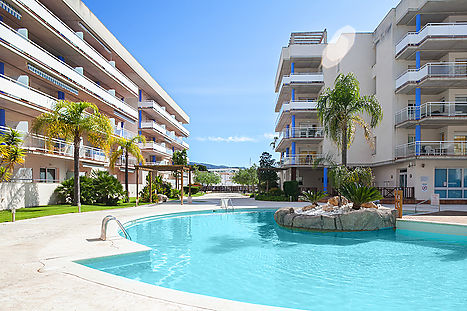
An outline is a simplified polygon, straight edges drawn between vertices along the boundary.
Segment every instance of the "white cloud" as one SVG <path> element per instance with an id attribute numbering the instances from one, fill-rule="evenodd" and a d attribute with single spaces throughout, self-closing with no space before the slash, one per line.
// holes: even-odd
<path id="1" fill-rule="evenodd" d="M 236 136 L 222 137 L 216 136 L 218 137 L 210 136 L 208 137 L 196 137 L 195 139 L 199 141 L 203 141 L 220 142 L 226 142 L 231 143 L 231 142 L 235 143 L 244 142 L 253 142 L 257 141 L 254 138 L 245 136 Z"/>

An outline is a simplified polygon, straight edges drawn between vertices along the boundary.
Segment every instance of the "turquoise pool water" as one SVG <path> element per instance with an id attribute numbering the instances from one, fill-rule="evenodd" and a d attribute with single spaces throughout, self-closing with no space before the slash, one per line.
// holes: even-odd
<path id="1" fill-rule="evenodd" d="M 443 236 L 413 234 L 409 231 L 401 232 L 386 230 L 375 232 L 347 233 L 316 233 L 294 232 L 280 228 L 275 224 L 272 211 L 255 211 L 249 212 L 191 214 L 145 219 L 127 226 L 133 241 L 152 247 L 151 251 L 79 261 L 81 264 L 113 274 L 160 286 L 188 292 L 258 304 L 313 310 L 467 310 L 467 242 L 455 239 L 445 240 Z"/>

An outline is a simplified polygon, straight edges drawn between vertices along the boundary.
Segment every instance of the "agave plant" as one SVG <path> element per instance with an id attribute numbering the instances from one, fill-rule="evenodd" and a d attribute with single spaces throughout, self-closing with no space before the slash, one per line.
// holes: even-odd
<path id="1" fill-rule="evenodd" d="M 375 187 L 371 187 L 363 185 L 356 183 L 350 183 L 342 186 L 340 191 L 343 196 L 353 203 L 353 209 L 360 210 L 361 205 L 365 203 L 374 201 L 379 200 L 383 198 L 381 194 Z"/>
<path id="2" fill-rule="evenodd" d="M 311 204 L 317 205 L 318 201 L 326 196 L 326 193 L 322 191 L 319 190 L 314 192 L 309 191 L 305 191 L 301 193 L 303 194 L 298 198 L 303 201 L 313 203 Z"/>

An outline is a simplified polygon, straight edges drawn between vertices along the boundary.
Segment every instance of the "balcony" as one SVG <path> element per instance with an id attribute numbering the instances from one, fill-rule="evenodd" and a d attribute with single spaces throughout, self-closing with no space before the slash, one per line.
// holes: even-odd
<path id="1" fill-rule="evenodd" d="M 175 116 L 171 115 L 170 113 L 166 111 L 165 107 L 160 106 L 158 103 L 152 100 L 147 100 L 149 101 L 144 101 L 139 103 L 139 108 L 146 112 L 157 121 L 167 123 L 168 127 L 178 131 L 180 135 L 189 136 L 189 131 L 184 127 L 182 123 L 176 120 Z"/>
<path id="2" fill-rule="evenodd" d="M 415 52 L 420 50 L 422 59 L 438 59 L 444 55 L 448 51 L 452 52 L 461 51 L 465 51 L 467 48 L 467 23 L 429 23 L 418 32 L 409 32 L 396 46 L 396 58 L 403 59 L 415 59 Z"/>
<path id="3" fill-rule="evenodd" d="M 276 131 L 279 131 L 287 125 L 285 124 L 290 124 L 291 120 L 291 114 L 297 114 L 307 119 L 315 117 L 316 119 L 317 112 L 316 107 L 318 102 L 309 100 L 296 100 L 283 104 L 279 113 L 276 120 Z"/>
<path id="4" fill-rule="evenodd" d="M 0 89 L 2 93 L 0 93 L 0 97 L 6 97 L 10 100 L 14 101 L 18 101 L 21 103 L 25 103 L 32 107 L 36 109 L 42 110 L 46 109 L 48 110 L 52 108 L 55 103 L 56 103 L 57 99 L 30 87 L 6 76 L 0 74 Z"/>
<path id="5" fill-rule="evenodd" d="M 176 143 L 178 147 L 184 149 L 188 149 L 189 145 L 185 142 L 181 138 L 176 136 L 173 132 L 169 131 L 167 131 L 165 127 L 157 123 L 156 121 L 150 120 L 151 121 L 141 122 L 141 124 L 140 129 L 145 132 L 150 132 L 150 134 L 154 131 L 158 134 L 172 143 Z"/>
<path id="6" fill-rule="evenodd" d="M 324 138 L 324 128 L 320 127 L 295 127 L 293 128 L 285 129 L 280 133 L 279 138 L 279 143 L 276 147 L 276 152 L 279 152 L 279 150 L 283 150 L 291 146 L 291 141 L 302 143 L 308 143 L 306 144 L 315 143 L 320 143 Z"/>
<path id="7" fill-rule="evenodd" d="M 58 38 L 65 40 L 75 48 L 77 52 L 84 54 L 89 59 L 96 64 L 103 70 L 119 81 L 121 83 L 135 95 L 138 93 L 138 86 L 129 79 L 90 45 L 84 40 L 79 37 L 74 30 L 64 23 L 42 4 L 35 0 L 20 0 L 24 4 L 24 8 L 33 18 L 40 19 L 55 31 Z"/>
<path id="8" fill-rule="evenodd" d="M 137 134 L 126 129 L 116 126 L 114 128 L 114 134 L 118 136 L 122 137 L 126 139 L 131 139 L 137 136 Z"/>
<path id="9" fill-rule="evenodd" d="M 309 73 L 296 73 L 283 77 L 280 86 L 276 103 L 276 112 L 279 112 L 283 103 L 288 99 L 291 98 L 292 89 L 299 93 L 318 93 L 324 85 L 324 76 L 322 72 L 313 72 Z"/>
<path id="10" fill-rule="evenodd" d="M 395 126 L 403 128 L 413 128 L 417 124 L 421 124 L 429 128 L 439 128 L 448 125 L 465 125 L 467 120 L 467 103 L 443 102 L 428 102 L 420 106 L 419 112 L 415 106 L 407 107 L 395 113 Z"/>
<path id="11" fill-rule="evenodd" d="M 323 155 L 319 154 L 310 154 L 306 155 L 299 155 L 284 157 L 281 159 L 280 163 L 282 167 L 295 166 L 306 166 L 313 167 L 318 165 L 319 164 L 318 159 L 324 158 L 323 157 Z"/>
<path id="12" fill-rule="evenodd" d="M 395 158 L 398 159 L 410 158 L 414 157 L 421 158 L 440 158 L 455 159 L 459 158 L 463 159 L 467 159 L 467 141 L 421 141 L 419 142 L 414 142 L 396 146 L 395 151 Z"/>
<path id="13" fill-rule="evenodd" d="M 429 63 L 418 69 L 410 69 L 406 72 L 396 79 L 396 92 L 404 94 L 412 94 L 415 92 L 415 88 L 423 88 L 423 94 L 437 94 L 448 88 L 467 88 L 467 63 L 459 62 L 443 62 L 439 63 Z"/>
<path id="14" fill-rule="evenodd" d="M 98 99 L 106 103 L 115 109 L 136 120 L 138 116 L 137 110 L 128 105 L 120 99 L 109 93 L 109 91 L 96 84 L 96 83 L 78 72 L 73 68 L 60 60 L 30 40 L 19 34 L 14 30 L 5 24 L 0 22 L 0 36 L 4 42 L 8 44 L 10 48 L 23 58 L 31 59 L 41 64 L 46 68 L 54 70 L 58 77 L 64 76 L 79 86 Z"/>
<path id="15" fill-rule="evenodd" d="M 140 149 L 144 152 L 148 152 L 148 153 L 166 157 L 172 156 L 173 152 L 172 150 L 167 148 L 163 145 L 155 142 L 154 141 L 150 141 L 145 144 L 140 143 L 139 145 Z"/>

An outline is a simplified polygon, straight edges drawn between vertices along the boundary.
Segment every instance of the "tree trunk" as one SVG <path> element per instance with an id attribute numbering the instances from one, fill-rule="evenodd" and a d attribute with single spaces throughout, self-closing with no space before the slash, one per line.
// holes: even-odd
<path id="1" fill-rule="evenodd" d="M 129 190 L 128 173 L 128 151 L 129 150 L 125 149 L 125 187 L 126 195 L 125 202 L 129 203 Z"/>
<path id="2" fill-rule="evenodd" d="M 343 129 L 342 136 L 342 149 L 341 153 L 342 159 L 341 161 L 343 166 L 347 167 L 347 146 L 348 142 L 347 137 L 347 133 L 348 129 L 347 128 L 347 124 L 345 124 Z"/>
<path id="3" fill-rule="evenodd" d="M 75 134 L 74 141 L 74 200 L 73 204 L 78 207 L 78 212 L 81 212 L 80 189 L 80 180 L 79 176 L 80 158 L 80 147 L 81 137 L 77 134 Z"/>

